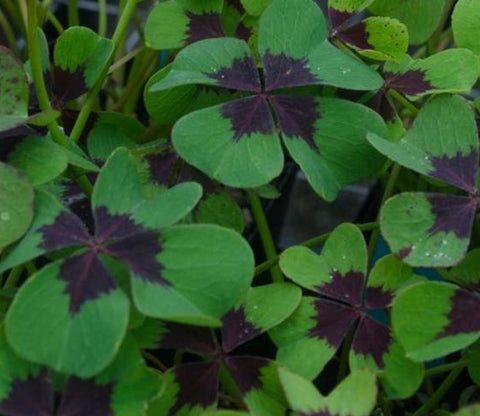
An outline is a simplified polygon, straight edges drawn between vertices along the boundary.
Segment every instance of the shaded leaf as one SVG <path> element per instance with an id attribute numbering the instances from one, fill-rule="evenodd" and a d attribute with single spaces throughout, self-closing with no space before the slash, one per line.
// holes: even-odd
<path id="1" fill-rule="evenodd" d="M 471 49 L 476 55 L 480 54 L 480 42 L 478 38 L 475 34 L 480 30 L 480 3 L 470 0 L 459 0 L 456 4 L 452 16 L 452 28 L 455 41 L 457 47 Z"/>

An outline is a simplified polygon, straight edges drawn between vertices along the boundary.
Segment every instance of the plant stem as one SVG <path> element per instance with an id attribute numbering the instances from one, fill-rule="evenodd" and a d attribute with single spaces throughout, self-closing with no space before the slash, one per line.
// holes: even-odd
<path id="1" fill-rule="evenodd" d="M 329 232 L 305 241 L 299 244 L 299 245 L 307 247 L 314 247 L 322 245 L 328 238 L 332 234 Z M 255 268 L 255 276 L 256 276 L 268 270 L 278 263 L 279 259 L 279 255 L 275 257 L 262 263 Z M 359 224 L 355 225 L 362 231 L 370 231 L 378 228 L 378 222 L 371 222 L 369 223 Z"/>
<path id="2" fill-rule="evenodd" d="M 437 28 L 431 37 L 428 42 L 428 50 L 429 54 L 433 54 L 437 52 L 440 38 L 441 38 L 445 25 L 450 16 L 452 9 L 454 5 L 457 0 L 446 0 L 442 14 L 438 24 Z"/>
<path id="3" fill-rule="evenodd" d="M 153 364 L 160 370 L 163 372 L 167 371 L 168 369 L 162 362 L 153 355 L 148 352 L 144 350 L 141 350 L 141 354 L 145 359 Z"/>
<path id="4" fill-rule="evenodd" d="M 61 23 L 54 14 L 47 10 L 46 12 L 46 16 L 49 21 L 50 21 L 57 31 L 59 35 L 63 33 L 65 29 Z"/>
<path id="5" fill-rule="evenodd" d="M 136 0 L 128 0 L 122 13 L 116 28 L 112 37 L 112 40 L 114 44 L 114 50 L 110 59 L 106 63 L 98 80 L 88 93 L 86 99 L 75 123 L 70 136 L 73 141 L 77 142 L 79 139 L 87 122 L 98 95 L 108 74 L 109 69 L 118 47 L 125 35 L 129 25 L 130 18 L 134 11 L 136 6 Z"/>
<path id="6" fill-rule="evenodd" d="M 438 388 L 429 398 L 412 416 L 420 416 L 427 415 L 440 401 L 446 393 L 452 386 L 464 369 L 465 365 L 462 365 L 452 370 L 444 380 Z"/>
<path id="7" fill-rule="evenodd" d="M 395 100 L 404 107 L 406 108 L 415 116 L 419 113 L 419 109 L 412 103 L 408 100 L 401 94 L 398 91 L 391 89 L 388 91 L 388 95 Z"/>
<path id="8" fill-rule="evenodd" d="M 128 61 L 132 59 L 145 49 L 144 48 L 143 46 L 139 46 L 133 50 L 128 53 L 124 56 L 112 64 L 109 69 L 108 74 L 112 73 L 122 66 L 126 64 Z"/>
<path id="9" fill-rule="evenodd" d="M 50 102 L 43 75 L 37 32 L 37 5 L 36 0 L 28 0 L 28 26 L 27 37 L 29 57 L 34 85 L 39 104 L 41 110 L 48 112 L 53 110 Z M 66 138 L 61 131 L 56 120 L 52 120 L 47 126 L 53 140 L 62 146 L 66 146 L 67 142 Z"/>
<path id="10" fill-rule="evenodd" d="M 105 37 L 106 36 L 107 28 L 107 5 L 106 0 L 98 0 L 98 14 L 99 18 L 98 25 L 98 32 L 99 36 Z"/>
<path id="11" fill-rule="evenodd" d="M 67 6 L 68 8 L 68 25 L 71 26 L 75 26 L 79 25 L 79 19 L 78 0 L 68 0 Z"/>
<path id="12" fill-rule="evenodd" d="M 380 205 L 380 209 L 387 200 L 389 198 L 393 195 L 395 188 L 396 183 L 401 169 L 400 165 L 395 163 L 392 168 L 389 178 L 385 187 L 385 189 Z M 377 245 L 380 234 L 380 229 L 376 227 L 373 231 L 369 241 L 368 248 L 368 263 L 369 265 L 372 261 Z M 379 214 L 377 217 L 377 222 L 379 219 Z"/>
<path id="13" fill-rule="evenodd" d="M 15 35 L 13 29 L 8 20 L 0 8 L 0 27 L 1 27 L 10 48 L 17 56 L 19 53 L 18 47 L 17 47 Z"/>
<path id="14" fill-rule="evenodd" d="M 16 287 L 21 276 L 23 271 L 23 264 L 12 269 L 7 278 L 5 283 L 3 287 L 6 289 Z"/>
<path id="15" fill-rule="evenodd" d="M 462 360 L 452 363 L 445 364 L 429 369 L 425 370 L 425 376 L 430 376 L 440 374 L 457 368 L 461 368 L 465 367 L 468 363 L 468 361 L 466 360 Z"/>
<path id="16" fill-rule="evenodd" d="M 252 192 L 247 192 L 248 198 L 257 227 L 259 233 L 262 241 L 267 261 L 275 259 L 278 257 L 276 251 L 275 246 L 262 205 L 258 196 Z M 282 282 L 284 279 L 279 267 L 275 264 L 270 269 L 273 282 Z"/>

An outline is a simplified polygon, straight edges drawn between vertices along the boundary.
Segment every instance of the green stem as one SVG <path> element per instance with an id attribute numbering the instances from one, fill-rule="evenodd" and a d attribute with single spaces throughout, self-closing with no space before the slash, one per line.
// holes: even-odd
<path id="1" fill-rule="evenodd" d="M 439 42 L 441 38 L 444 28 L 450 16 L 452 9 L 454 5 L 457 0 L 447 0 L 445 3 L 441 18 L 440 19 L 437 28 L 434 33 L 431 37 L 428 42 L 428 51 L 430 55 L 436 53 L 438 50 Z"/>
<path id="2" fill-rule="evenodd" d="M 299 245 L 307 247 L 314 247 L 322 245 L 328 238 L 332 234 L 329 232 L 305 241 L 299 244 Z M 277 264 L 279 260 L 279 256 L 275 257 L 262 263 L 255 268 L 255 276 L 259 275 L 264 272 L 268 270 Z M 357 224 L 356 226 L 363 232 L 375 230 L 378 226 L 378 222 L 370 222 L 372 223 Z"/>
<path id="3" fill-rule="evenodd" d="M 57 31 L 59 35 L 63 33 L 65 29 L 61 23 L 54 14 L 47 10 L 46 15 L 47 19 L 50 21 Z"/>
<path id="4" fill-rule="evenodd" d="M 412 103 L 408 100 L 401 94 L 397 91 L 392 89 L 388 91 L 388 95 L 404 107 L 406 108 L 415 116 L 419 113 L 419 109 Z"/>
<path id="5" fill-rule="evenodd" d="M 456 368 L 451 371 L 438 388 L 418 410 L 414 412 L 412 416 L 423 416 L 429 414 L 432 409 L 434 409 L 443 397 L 452 386 L 460 375 L 464 369 L 465 365 Z"/>
<path id="6" fill-rule="evenodd" d="M 128 53 L 124 56 L 112 64 L 109 69 L 108 74 L 111 74 L 124 65 L 130 60 L 134 58 L 141 52 L 144 50 L 144 46 L 139 46 L 133 50 Z"/>
<path id="7" fill-rule="evenodd" d="M 425 370 L 425 376 L 430 376 L 439 374 L 450 371 L 454 369 L 461 368 L 465 367 L 468 363 L 468 361 L 466 360 L 462 360 L 452 363 L 445 364 L 429 369 Z"/>
<path id="8" fill-rule="evenodd" d="M 125 35 L 129 25 L 130 18 L 134 11 L 136 6 L 136 0 L 128 0 L 122 13 L 116 28 L 112 37 L 112 40 L 114 44 L 114 50 L 110 59 L 106 63 L 98 80 L 88 93 L 86 99 L 75 123 L 70 136 L 73 141 L 77 142 L 81 136 L 81 135 L 90 115 L 99 93 L 108 74 L 108 71 L 113 60 L 118 47 Z"/>
<path id="9" fill-rule="evenodd" d="M 23 271 L 23 265 L 13 268 L 7 278 L 5 283 L 3 287 L 6 289 L 16 287 L 21 276 Z"/>
<path id="10" fill-rule="evenodd" d="M 98 26 L 98 32 L 99 36 L 106 37 L 107 27 L 107 4 L 106 0 L 98 0 L 98 13 L 99 17 Z"/>
<path id="11" fill-rule="evenodd" d="M 36 92 L 39 104 L 41 110 L 47 112 L 52 111 L 52 107 L 49 98 L 44 79 L 41 61 L 39 46 L 37 36 L 38 33 L 37 28 L 37 5 L 36 0 L 28 0 L 28 30 L 27 34 L 28 50 L 35 90 Z M 47 126 L 53 140 L 62 146 L 66 146 L 67 142 L 55 119 L 47 125 Z"/>
<path id="12" fill-rule="evenodd" d="M 16 43 L 16 39 L 15 34 L 12 27 L 9 22 L 2 10 L 0 8 L 0 27 L 1 27 L 10 48 L 16 55 L 19 55 L 19 51 Z"/>
<path id="13" fill-rule="evenodd" d="M 79 17 L 78 0 L 68 0 L 67 6 L 68 8 L 68 23 L 70 27 L 73 26 L 78 26 L 79 24 Z"/>
<path id="14" fill-rule="evenodd" d="M 157 367 L 157 369 L 163 371 L 161 372 L 165 372 L 168 370 L 167 366 L 166 366 L 158 359 L 155 356 L 144 350 L 141 350 L 141 354 L 145 359 L 153 364 Z"/>
<path id="15" fill-rule="evenodd" d="M 390 405 L 391 404 L 385 396 L 383 392 L 381 390 L 378 395 L 378 404 L 382 411 L 383 415 L 384 416 L 391 416 L 391 412 Z"/>
<path id="16" fill-rule="evenodd" d="M 385 187 L 385 190 L 381 200 L 380 207 L 382 207 L 387 200 L 392 196 L 395 190 L 396 183 L 401 169 L 400 165 L 395 163 L 392 168 L 389 178 Z M 370 264 L 373 258 L 377 244 L 380 234 L 380 229 L 376 227 L 373 231 L 369 241 L 368 248 L 368 264 Z M 378 222 L 378 216 L 377 219 Z"/>
<path id="17" fill-rule="evenodd" d="M 10 17 L 9 21 L 12 23 L 13 22 L 17 29 L 21 31 L 22 35 L 26 38 L 26 30 L 21 14 L 20 10 L 18 7 L 18 3 L 16 7 L 10 0 L 3 0 L 1 3 L 4 7 Z"/>
<path id="18" fill-rule="evenodd" d="M 260 235 L 264 249 L 267 261 L 278 258 L 275 246 L 262 205 L 258 196 L 252 192 L 247 192 L 248 197 L 251 208 L 257 227 L 257 229 Z M 270 271 L 273 282 L 282 282 L 284 279 L 279 267 L 276 264 L 271 267 Z"/>

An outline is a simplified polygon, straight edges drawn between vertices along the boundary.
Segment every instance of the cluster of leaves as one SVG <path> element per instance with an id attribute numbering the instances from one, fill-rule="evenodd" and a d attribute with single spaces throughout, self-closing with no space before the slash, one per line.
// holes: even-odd
<path id="1" fill-rule="evenodd" d="M 480 71 L 480 2 L 473 0 L 178 0 L 159 2 L 150 10 L 144 28 L 137 28 L 143 45 L 124 55 L 126 33 L 139 0 L 124 1 L 112 40 L 104 36 L 105 7 L 101 7 L 99 33 L 75 24 L 76 2 L 70 2 L 68 30 L 49 12 L 50 2 L 27 0 L 16 5 L 9 0 L 0 10 L 0 24 L 10 45 L 0 49 L 0 415 L 105 415 L 136 416 L 235 415 L 366 416 L 370 414 L 434 414 L 479 415 L 475 399 L 480 393 L 480 241 L 478 232 L 479 102 L 473 98 Z M 376 178 L 386 182 L 377 222 L 362 225 L 342 224 L 326 235 L 277 253 L 258 197 L 274 199 L 280 195 L 274 184 L 284 171 L 285 159 L 299 166 L 317 197 L 333 202 L 342 188 L 363 179 Z M 268 260 L 255 268 L 254 252 L 243 236 L 248 199 Z M 52 44 L 41 29 L 50 19 L 60 33 Z M 380 234 L 391 250 L 384 256 L 373 256 Z M 27 43 L 23 56 L 15 40 L 15 30 Z M 441 401 L 453 384 L 455 399 Z M 445 379 L 437 378 L 444 371 L 452 371 Z M 371 231 L 367 241 L 361 231 Z"/>

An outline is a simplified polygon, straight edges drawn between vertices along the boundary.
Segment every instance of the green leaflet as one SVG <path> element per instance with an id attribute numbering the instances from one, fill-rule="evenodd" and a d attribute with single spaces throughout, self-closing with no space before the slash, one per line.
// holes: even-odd
<path id="1" fill-rule="evenodd" d="M 0 249 L 19 239 L 27 230 L 33 218 L 34 206 L 34 193 L 33 186 L 16 170 L 1 162 L 0 163 Z"/>
<path id="2" fill-rule="evenodd" d="M 400 2 L 396 0 L 377 0 L 369 7 L 373 13 L 384 16 L 389 16 L 397 19 L 406 25 L 409 33 L 410 44 L 415 45 L 425 42 L 433 33 L 440 22 L 440 18 L 445 4 L 445 0 L 407 0 Z"/>
<path id="3" fill-rule="evenodd" d="M 478 55 L 480 54 L 480 41 L 477 34 L 480 29 L 480 4 L 473 0 L 459 0 L 456 4 L 452 16 L 452 28 L 456 45 L 461 48 L 466 48 L 471 50 Z"/>

